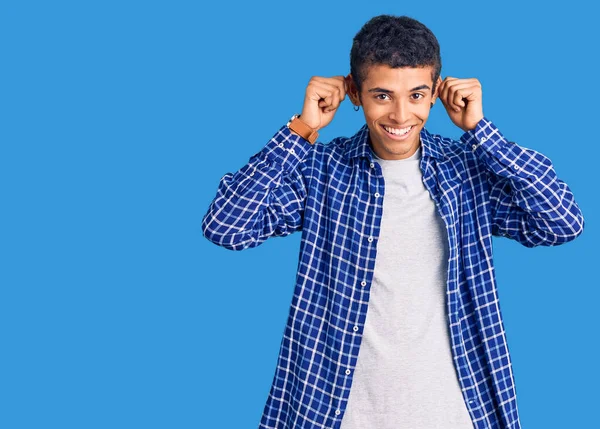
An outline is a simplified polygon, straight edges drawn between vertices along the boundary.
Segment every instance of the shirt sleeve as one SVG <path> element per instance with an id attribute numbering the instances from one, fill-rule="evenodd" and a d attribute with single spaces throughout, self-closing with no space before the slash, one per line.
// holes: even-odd
<path id="1" fill-rule="evenodd" d="M 492 221 L 492 234 L 513 239 L 527 247 L 560 245 L 572 240 L 582 233 L 584 226 L 584 218 L 567 184 L 559 179 L 550 160 L 543 154 L 507 141 L 494 124 L 484 117 L 474 129 L 463 134 L 461 140 L 483 161 L 487 168 Z"/>
<path id="2" fill-rule="evenodd" d="M 305 202 L 307 195 L 305 179 L 301 171 L 300 164 L 315 147 L 303 138 L 291 132 L 287 126 L 283 126 L 279 130 L 259 152 L 250 157 L 249 162 L 235 173 L 226 173 L 220 180 L 216 195 L 202 221 L 202 234 L 213 243 L 231 250 L 241 250 L 257 246 L 271 236 L 285 236 L 302 229 Z"/>

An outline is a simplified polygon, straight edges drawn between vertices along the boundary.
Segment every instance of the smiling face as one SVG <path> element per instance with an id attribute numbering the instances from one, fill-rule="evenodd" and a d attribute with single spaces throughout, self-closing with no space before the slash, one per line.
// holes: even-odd
<path id="1" fill-rule="evenodd" d="M 373 65 L 368 68 L 367 78 L 363 81 L 359 99 L 357 89 L 352 80 L 347 93 L 355 105 L 362 105 L 366 122 L 370 131 L 370 139 L 373 151 L 382 159 L 391 160 L 406 159 L 413 155 L 419 147 L 420 141 L 420 133 L 428 118 L 431 106 L 435 102 L 441 78 L 436 86 L 436 93 L 433 92 L 432 67 L 414 68 L 410 67 L 392 68 L 386 65 Z"/>

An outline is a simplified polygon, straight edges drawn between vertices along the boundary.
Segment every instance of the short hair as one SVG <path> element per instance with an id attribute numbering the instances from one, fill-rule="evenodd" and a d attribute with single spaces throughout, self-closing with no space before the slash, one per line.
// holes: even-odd
<path id="1" fill-rule="evenodd" d="M 430 29 L 420 22 L 407 16 L 379 15 L 369 20 L 354 37 L 350 55 L 350 71 L 360 94 L 362 84 L 366 78 L 370 66 L 383 64 L 393 68 L 410 67 L 414 68 L 432 66 L 433 91 L 441 71 L 441 60 L 439 43 Z"/>

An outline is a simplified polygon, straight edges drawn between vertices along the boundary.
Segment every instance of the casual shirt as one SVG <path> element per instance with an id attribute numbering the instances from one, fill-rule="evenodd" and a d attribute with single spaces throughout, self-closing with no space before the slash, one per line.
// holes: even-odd
<path id="1" fill-rule="evenodd" d="M 464 400 L 453 359 L 446 305 L 448 246 L 446 227 L 429 192 L 423 183 L 420 165 L 422 148 L 418 147 L 412 156 L 402 159 L 383 160 L 372 152 L 375 161 L 381 168 L 386 189 L 372 283 L 370 289 L 368 309 L 350 391 L 340 429 L 436 429 L 473 429 L 474 425 Z"/>
<path id="2" fill-rule="evenodd" d="M 318 142 L 313 145 L 283 126 L 238 172 L 225 174 L 220 180 L 216 195 L 202 221 L 203 235 L 215 244 L 234 250 L 256 247 L 272 236 L 283 236 L 302 231 L 296 283 L 273 380 L 259 428 L 339 428 L 346 408 L 363 332 L 373 277 L 385 189 L 381 168 L 372 158 L 368 128 L 365 124 L 353 137 L 337 137 L 327 144 Z M 449 246 L 447 281 L 447 311 L 454 361 L 464 399 L 475 428 L 520 428 L 512 367 L 499 305 L 492 253 L 492 236 L 509 237 L 528 247 L 559 245 L 574 239 L 584 230 L 584 219 L 569 187 L 557 177 L 551 161 L 540 153 L 508 141 L 493 123 L 484 117 L 474 129 L 463 134 L 459 141 L 429 133 L 424 127 L 420 133 L 422 156 L 420 163 L 424 184 L 430 193 L 446 226 Z"/>

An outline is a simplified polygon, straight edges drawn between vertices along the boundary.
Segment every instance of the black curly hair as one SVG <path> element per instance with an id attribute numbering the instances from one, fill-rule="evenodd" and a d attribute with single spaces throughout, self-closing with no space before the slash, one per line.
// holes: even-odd
<path id="1" fill-rule="evenodd" d="M 433 33 L 422 23 L 407 16 L 379 15 L 369 20 L 354 37 L 350 55 L 350 70 L 359 93 L 370 66 L 382 64 L 395 68 L 406 67 L 421 67 L 432 66 L 433 92 L 441 70 L 441 60 L 439 43 Z"/>

